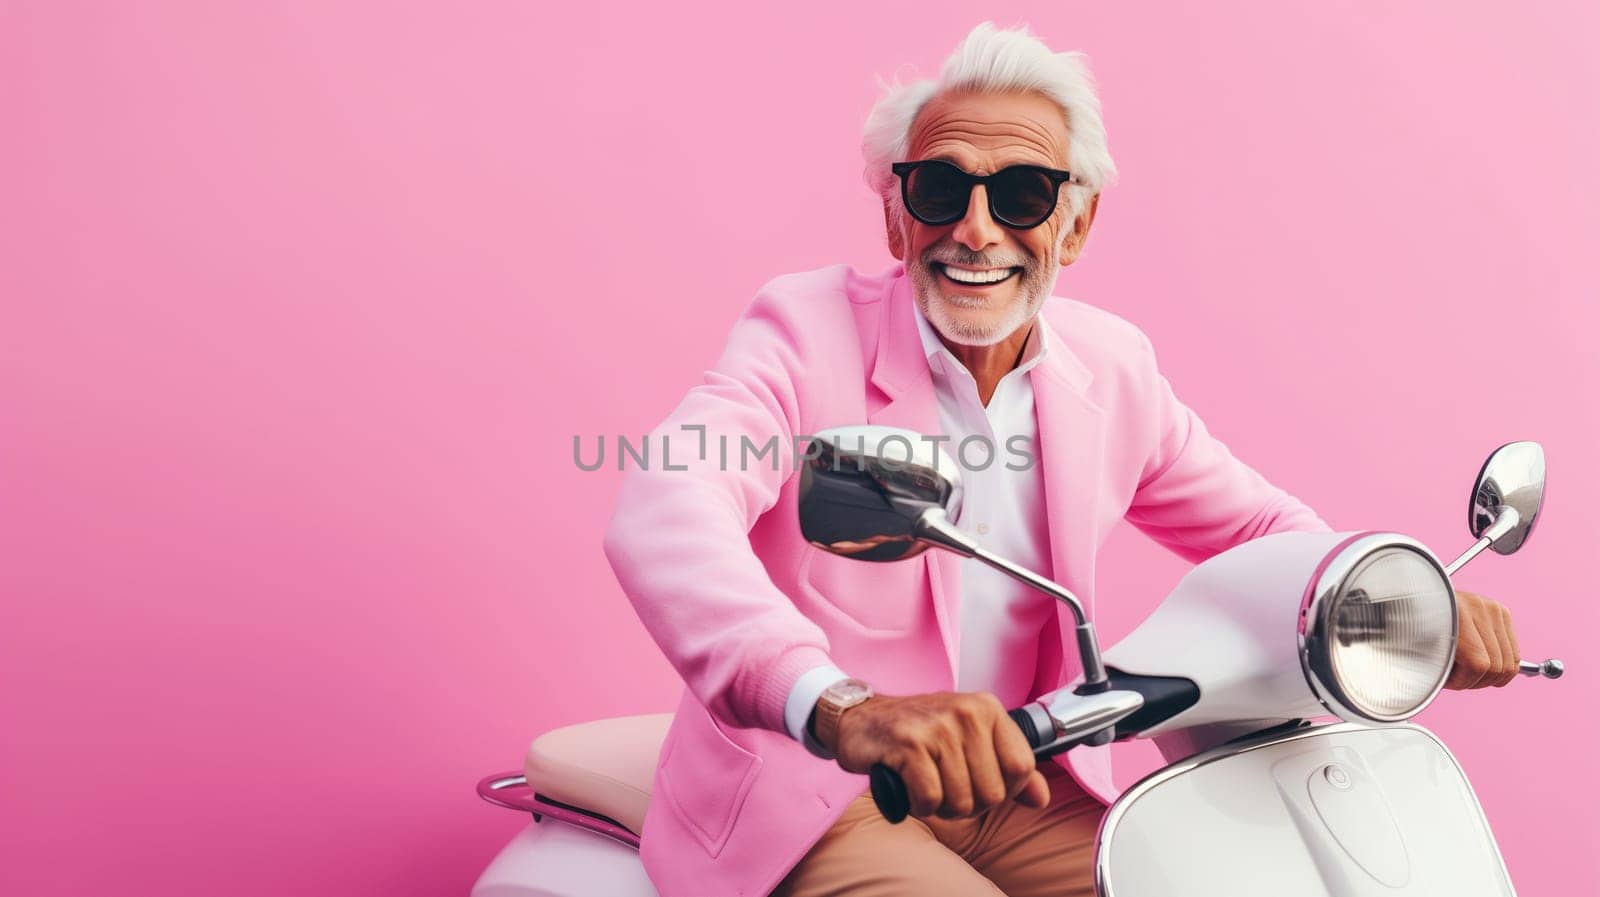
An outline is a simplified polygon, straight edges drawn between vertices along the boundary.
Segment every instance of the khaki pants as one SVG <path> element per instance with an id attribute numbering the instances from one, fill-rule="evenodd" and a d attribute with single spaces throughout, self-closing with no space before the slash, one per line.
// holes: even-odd
<path id="1" fill-rule="evenodd" d="M 1048 807 L 1037 811 L 1011 801 L 970 820 L 908 819 L 895 826 L 882 819 L 869 793 L 857 799 L 775 890 L 772 897 L 940 897 L 945 894 L 966 897 L 1092 897 L 1094 841 L 1105 807 L 1082 790 L 1065 770 L 1050 760 L 1040 764 L 1052 791 Z"/>

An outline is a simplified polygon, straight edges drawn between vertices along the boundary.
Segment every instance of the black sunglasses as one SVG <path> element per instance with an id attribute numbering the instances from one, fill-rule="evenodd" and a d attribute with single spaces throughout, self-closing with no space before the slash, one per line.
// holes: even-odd
<path id="1" fill-rule="evenodd" d="M 989 213 L 997 222 L 1014 229 L 1032 229 L 1048 219 L 1056 207 L 1061 184 L 1072 180 L 1070 172 L 1031 165 L 1014 165 L 984 176 L 970 174 L 951 162 L 934 159 L 893 163 L 890 170 L 901 179 L 903 204 L 916 221 L 939 227 L 959 221 L 966 215 L 973 185 L 985 184 Z"/>

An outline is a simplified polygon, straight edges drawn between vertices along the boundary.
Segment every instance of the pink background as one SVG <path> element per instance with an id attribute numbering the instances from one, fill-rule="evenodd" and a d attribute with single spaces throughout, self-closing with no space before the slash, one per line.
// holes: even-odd
<path id="1" fill-rule="evenodd" d="M 676 4 L 293 4 L 0 3 L 0 823 L 0 891 L 15 894 L 459 894 L 522 821 L 473 797 L 479 775 L 515 766 L 534 733 L 594 716 L 668 709 L 679 687 L 612 581 L 598 545 L 618 474 L 575 469 L 572 437 L 643 433 L 712 361 L 735 315 L 769 276 L 836 262 L 887 265 L 878 209 L 861 183 L 856 135 L 880 74 L 907 62 L 929 72 L 974 22 L 971 4 L 920 2 L 777 13 L 740 6 L 705 16 Z M 1423 722 L 1446 737 L 1473 778 L 1523 894 L 1592 893 L 1597 886 L 1597 608 L 1588 570 L 1600 541 L 1597 513 L 1600 131 L 1600 14 L 1593 3 L 988 4 L 987 16 L 1092 54 L 1124 182 L 1106 195 L 1087 253 L 1059 289 L 1128 317 L 1150 332 L 1179 391 L 1237 451 L 1341 528 L 1399 528 L 1451 555 L 1465 544 L 1464 496 L 1485 452 L 1510 439 L 1542 439 L 1554 474 L 1541 530 L 1523 555 L 1479 561 L 1461 582 L 1512 604 L 1528 657 L 1564 656 L 1569 677 L 1441 698 Z M 1183 572 L 1183 564 L 1127 531 L 1109 547 L 1100 594 L 1107 641 L 1126 631 Z"/>

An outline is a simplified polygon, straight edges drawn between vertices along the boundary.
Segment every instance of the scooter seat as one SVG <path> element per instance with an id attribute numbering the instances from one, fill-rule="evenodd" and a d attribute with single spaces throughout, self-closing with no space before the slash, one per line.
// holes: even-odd
<path id="1" fill-rule="evenodd" d="M 585 813 L 613 821 L 637 835 L 641 832 L 661 747 L 674 714 L 668 713 L 591 721 L 547 732 L 532 742 L 524 766 L 529 787 L 541 797 Z"/>

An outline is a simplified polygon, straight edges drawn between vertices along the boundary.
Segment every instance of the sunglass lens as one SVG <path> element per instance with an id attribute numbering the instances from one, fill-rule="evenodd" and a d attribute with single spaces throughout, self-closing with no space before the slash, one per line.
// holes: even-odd
<path id="1" fill-rule="evenodd" d="M 1004 222 L 1015 226 L 1028 227 L 1036 226 L 1050 216 L 1056 204 L 1057 192 L 1055 182 L 1044 171 L 1018 166 L 1002 170 L 990 181 L 991 199 L 996 216 Z"/>
<path id="2" fill-rule="evenodd" d="M 945 163 L 920 165 L 908 174 L 906 182 L 906 200 L 911 213 L 924 222 L 940 224 L 959 220 L 965 213 L 971 188 L 971 184 L 966 174 L 956 167 Z"/>

